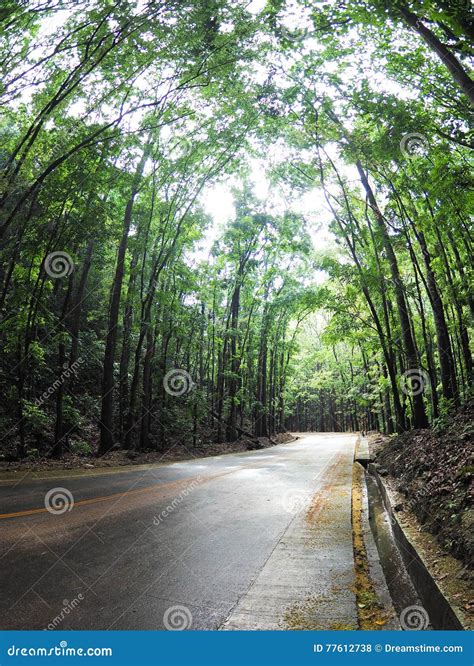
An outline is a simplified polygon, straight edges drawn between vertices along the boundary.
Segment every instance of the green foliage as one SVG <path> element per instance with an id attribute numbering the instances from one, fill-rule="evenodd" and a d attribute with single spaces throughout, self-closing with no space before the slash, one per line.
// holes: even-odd
<path id="1" fill-rule="evenodd" d="M 90 443 L 82 440 L 78 440 L 71 443 L 71 451 L 81 456 L 90 456 L 93 452 L 93 448 Z"/>
<path id="2" fill-rule="evenodd" d="M 23 415 L 25 427 L 27 431 L 34 439 L 44 434 L 46 430 L 50 425 L 51 421 L 47 413 L 40 407 L 33 403 L 28 401 L 24 401 L 23 408 Z"/>
<path id="3" fill-rule="evenodd" d="M 472 237 L 469 214 L 473 204 L 468 155 L 470 111 L 463 76 L 468 74 L 471 28 L 464 3 L 434 2 L 269 2 L 260 11 L 234 0 L 147 3 L 95 1 L 63 2 L 2 3 L 0 35 L 0 171 L 0 276 L 2 425 L 12 433 L 19 455 L 34 450 L 59 454 L 88 441 L 95 451 L 107 428 L 113 441 L 131 448 L 161 449 L 174 442 L 234 439 L 241 429 L 259 436 L 272 435 L 286 427 L 332 429 L 375 427 L 388 430 L 420 424 L 420 409 L 437 425 L 472 392 Z M 204 206 L 217 183 L 231 185 L 235 206 L 219 229 Z M 399 389 L 406 370 L 424 371 L 431 385 L 421 396 Z M 193 384 L 179 396 L 163 387 L 168 371 L 186 370 Z M 259 199 L 252 180 L 257 167 L 271 184 L 266 202 Z M 316 214 L 302 214 L 294 203 L 302 196 L 314 199 Z M 434 47 L 441 41 L 457 68 L 455 77 Z M 60 276 L 51 269 L 58 252 L 61 257 Z M 421 24 L 432 33 L 431 45 L 422 37 Z M 409 10 L 416 13 L 419 22 L 412 25 Z"/>

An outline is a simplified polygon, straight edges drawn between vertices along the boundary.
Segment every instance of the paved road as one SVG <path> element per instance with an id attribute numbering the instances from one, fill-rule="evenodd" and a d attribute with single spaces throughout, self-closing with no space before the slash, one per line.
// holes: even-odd
<path id="1" fill-rule="evenodd" d="M 262 450 L 110 473 L 44 479 L 17 483 L 0 483 L 0 550 L 1 629 L 161 629 L 165 628 L 226 629 L 356 628 L 350 517 L 352 461 L 356 436 L 335 434 L 307 434 L 295 442 Z M 71 494 L 75 506 L 59 514 L 45 509 L 45 494 L 59 487 L 65 490 L 50 493 L 49 503 L 56 512 L 63 508 L 56 493 Z"/>

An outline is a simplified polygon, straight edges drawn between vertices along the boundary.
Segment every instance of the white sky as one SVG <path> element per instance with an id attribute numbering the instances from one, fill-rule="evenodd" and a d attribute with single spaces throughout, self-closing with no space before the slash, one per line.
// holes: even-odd
<path id="1" fill-rule="evenodd" d="M 315 249 L 320 250 L 325 248 L 334 247 L 334 238 L 327 228 L 332 217 L 321 190 L 316 187 L 302 195 L 296 191 L 289 198 L 282 188 L 270 187 L 266 172 L 270 167 L 275 154 L 270 146 L 265 159 L 250 158 L 250 180 L 256 197 L 264 202 L 269 213 L 282 214 L 286 209 L 301 214 L 307 222 Z M 194 256 L 202 256 L 207 254 L 223 225 L 232 218 L 235 212 L 232 188 L 241 184 L 235 177 L 225 176 L 220 182 L 207 186 L 199 199 L 205 210 L 213 219 L 213 223 L 207 231 Z M 319 48 L 317 41 L 311 38 L 311 25 L 302 13 L 302 7 L 289 2 L 286 13 L 280 20 L 280 27 L 291 31 L 297 28 L 306 32 L 307 44 L 302 46 L 303 50 Z M 67 18 L 69 12 L 58 12 L 42 23 L 39 43 L 48 38 Z M 408 97 L 413 93 L 373 71 L 372 81 L 388 92 L 393 92 L 402 97 Z M 256 15 L 265 9 L 266 0 L 252 0 L 246 4 L 247 10 Z M 81 115 L 85 110 L 84 102 L 80 100 L 68 108 L 68 114 Z M 252 76 L 257 79 L 266 78 L 267 72 L 264 66 L 256 64 Z M 370 71 L 370 48 L 367 52 L 361 55 Z M 351 171 L 342 169 L 343 173 L 353 180 L 354 176 Z M 288 84 L 286 78 L 281 80 L 278 74 L 278 84 L 283 86 Z M 282 142 L 279 142 L 275 150 L 280 152 L 279 159 L 281 161 Z M 25 89 L 25 97 L 21 101 L 26 103 L 31 92 Z M 294 51 L 291 57 L 297 60 L 302 54 Z M 283 54 L 282 61 L 289 65 L 288 56 Z M 102 115 L 107 109 L 101 108 Z M 139 122 L 134 118 L 133 123 Z"/>
<path id="2" fill-rule="evenodd" d="M 265 173 L 264 163 L 251 159 L 251 174 L 250 178 L 255 196 L 267 205 L 268 211 L 277 214 L 282 214 L 286 209 L 303 215 L 309 225 L 311 237 L 316 251 L 334 245 L 334 238 L 327 227 L 332 218 L 329 212 L 323 195 L 319 188 L 315 188 L 301 195 L 295 192 L 295 197 L 289 201 L 285 199 L 282 191 L 275 187 L 271 188 Z M 215 239 L 221 226 L 233 218 L 235 211 L 235 202 L 231 191 L 233 186 L 238 185 L 239 181 L 228 177 L 225 182 L 221 182 L 207 187 L 202 194 L 201 201 L 206 212 L 213 217 L 214 223 L 212 227 L 206 234 L 205 242 L 200 244 L 203 248 L 210 247 Z"/>

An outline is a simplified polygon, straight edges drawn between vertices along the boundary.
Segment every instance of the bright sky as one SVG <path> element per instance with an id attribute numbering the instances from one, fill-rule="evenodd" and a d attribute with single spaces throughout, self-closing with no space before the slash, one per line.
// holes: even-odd
<path id="1" fill-rule="evenodd" d="M 327 226 L 331 219 L 322 192 L 317 187 L 290 200 L 285 199 L 283 192 L 275 187 L 271 189 L 265 171 L 265 165 L 264 161 L 251 160 L 251 179 L 255 196 L 266 204 L 267 210 L 276 214 L 281 214 L 286 210 L 290 210 L 303 216 L 308 223 L 314 247 L 318 250 L 325 248 L 334 244 L 334 238 L 328 230 Z M 204 190 L 201 200 L 206 212 L 211 215 L 214 221 L 213 227 L 207 231 L 205 242 L 200 245 L 203 251 L 211 246 L 217 235 L 220 226 L 232 219 L 235 213 L 234 200 L 232 193 L 232 187 L 238 184 L 238 180 L 226 178 L 226 181 L 210 186 Z"/>
<path id="2" fill-rule="evenodd" d="M 284 196 L 284 192 L 277 188 L 270 189 L 266 173 L 267 169 L 271 168 L 271 158 L 266 160 L 250 160 L 251 168 L 251 178 L 255 195 L 270 206 L 269 212 L 282 213 L 285 209 L 302 214 L 309 223 L 314 247 L 319 250 L 335 246 L 334 236 L 328 231 L 328 225 L 332 218 L 323 194 L 318 186 L 300 196 L 296 191 L 290 200 Z M 227 178 L 225 182 L 210 186 L 205 190 L 201 200 L 207 213 L 211 214 L 215 224 L 207 236 L 210 246 L 217 233 L 218 226 L 231 219 L 234 213 L 234 203 L 231 189 L 238 182 Z M 304 49 L 317 50 L 319 46 L 317 40 L 311 37 L 311 22 L 303 7 L 289 0 L 284 14 L 280 20 L 280 29 L 292 31 L 299 29 L 305 37 Z M 372 81 L 379 88 L 403 98 L 413 97 L 416 93 L 402 87 L 381 74 L 373 71 Z M 266 0 L 252 0 L 245 6 L 249 11 L 256 15 L 265 9 Z M 354 183 L 360 185 L 355 169 L 342 165 L 339 170 Z M 360 57 L 364 59 L 364 71 L 371 71 L 371 52 L 368 44 L 367 49 Z M 255 76 L 263 80 L 267 77 L 266 69 L 262 72 L 255 72 Z M 284 87 L 289 81 L 277 75 L 278 83 Z M 323 84 L 319 84 L 321 91 L 331 94 L 330 89 Z M 333 158 L 337 159 L 335 152 L 330 145 L 328 150 Z M 327 72 L 337 66 L 336 63 L 328 63 Z M 295 53 L 290 57 L 297 58 L 302 54 Z M 350 77 L 350 68 L 346 71 Z M 287 65 L 291 64 L 287 59 Z"/>
<path id="3" fill-rule="evenodd" d="M 334 246 L 334 238 L 328 230 L 327 226 L 331 219 L 323 194 L 319 188 L 315 188 L 300 196 L 296 191 L 290 200 L 281 189 L 276 187 L 271 188 L 267 175 L 267 170 L 271 168 L 272 150 L 269 146 L 269 158 L 260 160 L 254 159 L 249 160 L 251 171 L 250 179 L 255 196 L 266 204 L 268 212 L 276 214 L 283 214 L 286 209 L 303 215 L 309 226 L 314 247 L 318 250 L 330 246 Z M 217 235 L 219 226 L 231 219 L 235 213 L 234 200 L 232 193 L 232 188 L 239 184 L 237 180 L 226 178 L 225 182 L 215 184 L 206 188 L 201 199 L 203 205 L 207 213 L 211 215 L 214 221 L 213 227 L 206 236 L 206 242 L 203 248 L 211 245 Z M 292 31 L 297 27 L 306 29 L 306 25 L 301 16 L 301 7 L 299 7 L 299 14 L 295 14 L 296 6 L 289 1 L 286 13 L 282 20 L 282 26 Z M 256 15 L 265 9 L 266 0 L 251 0 L 246 6 L 247 10 Z M 264 81 L 268 75 L 265 67 L 255 68 L 254 78 Z M 277 150 L 280 162 L 282 146 L 280 141 Z M 277 81 L 283 86 L 288 85 L 288 80 Z"/>
<path id="4" fill-rule="evenodd" d="M 268 152 L 263 159 L 249 158 L 250 168 L 250 178 L 255 196 L 263 202 L 267 211 L 274 214 L 282 214 L 286 209 L 301 214 L 306 220 L 316 250 L 334 246 L 334 238 L 328 229 L 331 216 L 321 190 L 316 187 L 303 194 L 296 192 L 289 196 L 282 187 L 270 187 L 267 174 L 272 162 L 272 147 L 268 147 Z M 206 257 L 223 224 L 232 218 L 235 212 L 232 188 L 241 184 L 235 177 L 226 176 L 221 181 L 206 187 L 201 197 L 201 202 L 205 210 L 213 219 L 213 223 L 209 229 L 194 256 Z M 311 24 L 306 16 L 302 16 L 302 7 L 290 2 L 284 15 L 280 20 L 280 28 L 292 31 L 297 28 L 306 33 L 307 42 L 303 48 L 318 49 L 318 44 L 311 37 Z M 46 40 L 67 17 L 68 12 L 58 12 L 41 25 L 41 38 Z M 410 93 L 384 77 L 380 82 L 374 71 L 374 80 L 386 90 L 406 97 Z M 256 15 L 265 9 L 266 0 L 252 0 L 246 4 L 247 10 Z M 80 99 L 76 106 L 72 105 L 67 112 L 73 115 L 81 115 L 84 111 L 84 102 Z M 260 71 L 257 67 L 253 75 L 256 80 L 265 79 L 267 75 L 266 69 L 260 64 Z M 281 151 L 286 149 L 280 141 L 276 148 L 279 160 L 282 160 Z M 367 64 L 370 69 L 370 56 L 368 52 L 362 57 L 367 58 Z M 288 81 L 282 77 L 281 85 L 287 85 Z M 289 64 L 287 55 L 281 57 Z M 32 91 L 24 91 L 27 97 Z M 296 51 L 291 57 L 298 58 Z M 342 171 L 351 178 L 350 172 Z M 138 120 L 134 118 L 133 123 L 137 124 Z M 101 114 L 107 109 L 101 108 Z M 29 101 L 23 97 L 22 102 Z"/>

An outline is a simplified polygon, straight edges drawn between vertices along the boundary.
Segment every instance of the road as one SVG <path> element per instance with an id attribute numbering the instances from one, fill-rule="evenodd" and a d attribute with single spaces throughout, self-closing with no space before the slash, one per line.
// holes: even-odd
<path id="1" fill-rule="evenodd" d="M 0 483 L 1 575 L 1 629 L 233 629 L 357 628 L 351 529 L 351 473 L 356 435 L 306 434 L 294 442 L 256 451 L 119 471 Z M 61 493 L 66 499 L 65 506 L 59 501 Z"/>

